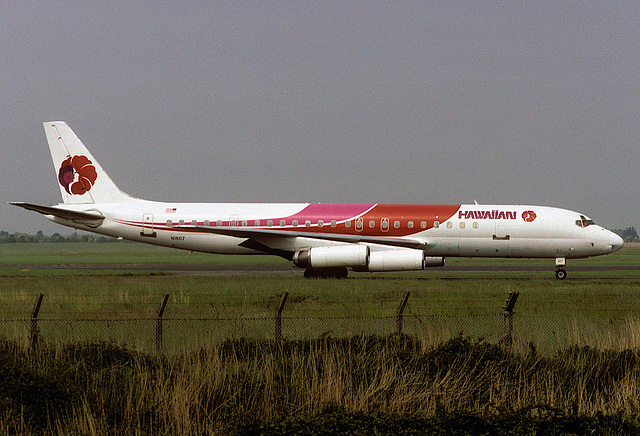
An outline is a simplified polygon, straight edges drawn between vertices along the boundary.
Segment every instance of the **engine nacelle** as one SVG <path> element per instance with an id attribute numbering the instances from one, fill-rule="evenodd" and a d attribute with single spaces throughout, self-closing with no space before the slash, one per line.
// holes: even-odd
<path id="1" fill-rule="evenodd" d="M 445 258 L 441 256 L 426 256 L 424 262 L 424 264 L 425 268 L 430 267 L 441 267 L 445 265 Z"/>
<path id="2" fill-rule="evenodd" d="M 366 271 L 373 272 L 392 271 L 421 270 L 427 267 L 435 267 L 444 265 L 444 257 L 426 257 L 423 251 L 411 249 L 397 249 L 399 250 L 378 251 L 370 253 L 369 263 L 366 267 L 354 268 L 357 271 Z"/>
<path id="3" fill-rule="evenodd" d="M 370 250 L 368 246 L 362 245 L 343 245 L 339 246 L 314 247 L 296 252 L 293 257 L 293 261 L 296 266 L 303 268 L 321 268 L 344 267 L 366 267 L 369 262 Z"/>

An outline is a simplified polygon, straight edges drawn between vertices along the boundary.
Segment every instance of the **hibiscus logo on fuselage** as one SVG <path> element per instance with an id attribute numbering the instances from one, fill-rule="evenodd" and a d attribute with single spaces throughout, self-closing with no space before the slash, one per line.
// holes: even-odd
<path id="1" fill-rule="evenodd" d="M 525 210 L 522 214 L 522 217 L 525 222 L 533 222 L 536 218 L 537 216 L 535 212 L 530 210 L 526 211 Z"/>
<path id="2" fill-rule="evenodd" d="M 66 192 L 72 195 L 81 195 L 89 191 L 97 179 L 97 173 L 95 167 L 87 157 L 80 155 L 69 157 L 62 162 L 58 175 L 59 183 L 65 188 Z"/>

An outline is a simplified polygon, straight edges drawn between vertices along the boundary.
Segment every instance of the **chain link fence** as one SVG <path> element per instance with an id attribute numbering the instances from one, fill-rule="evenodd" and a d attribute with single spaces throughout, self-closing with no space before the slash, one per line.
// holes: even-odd
<path id="1" fill-rule="evenodd" d="M 273 317 L 164 318 L 164 313 L 169 295 L 164 296 L 155 318 L 63 319 L 39 319 L 38 315 L 43 297 L 41 293 L 37 299 L 30 319 L 0 319 L 0 336 L 21 342 L 32 348 L 40 342 L 60 344 L 87 341 L 104 341 L 116 343 L 138 351 L 171 353 L 193 350 L 228 340 L 249 339 L 278 342 L 282 340 L 314 340 L 327 337 L 340 338 L 359 336 L 406 334 L 419 339 L 427 346 L 438 344 L 458 336 L 463 336 L 514 347 L 527 348 L 535 347 L 538 352 L 552 352 L 572 346 L 588 346 L 610 349 L 640 348 L 640 319 L 633 318 L 619 319 L 537 315 L 513 313 L 518 293 L 510 292 L 502 313 L 487 315 L 403 315 L 409 296 L 406 292 L 395 317 L 294 317 L 282 315 L 289 292 L 284 292 Z"/>
<path id="2" fill-rule="evenodd" d="M 344 338 L 359 335 L 387 335 L 398 334 L 400 325 L 402 333 L 424 340 L 425 345 L 437 344 L 460 335 L 490 342 L 527 348 L 533 344 L 539 352 L 553 352 L 573 345 L 615 349 L 640 348 L 640 319 L 623 319 L 582 318 L 559 316 L 530 315 L 515 313 L 512 320 L 512 331 L 508 331 L 507 314 L 485 315 L 455 315 L 409 316 L 400 319 L 396 317 L 340 318 L 322 317 L 312 318 L 282 317 L 280 328 L 281 340 L 310 340 L 328 337 Z M 82 341 L 106 341 L 118 343 L 139 351 L 172 353 L 193 350 L 230 339 L 246 338 L 277 342 L 278 318 L 263 318 L 240 317 L 231 319 L 226 318 L 132 319 L 0 319 L 0 336 L 23 342 L 26 347 L 38 342 L 55 343 L 66 343 Z"/>

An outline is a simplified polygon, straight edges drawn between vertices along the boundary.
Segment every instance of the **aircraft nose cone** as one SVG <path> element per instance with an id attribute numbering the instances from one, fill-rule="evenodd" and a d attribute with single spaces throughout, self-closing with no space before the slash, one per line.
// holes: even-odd
<path id="1" fill-rule="evenodd" d="M 610 239 L 609 243 L 611 246 L 612 252 L 613 252 L 617 251 L 623 247 L 624 243 L 623 239 L 618 235 L 612 232 L 609 232 L 609 239 Z"/>

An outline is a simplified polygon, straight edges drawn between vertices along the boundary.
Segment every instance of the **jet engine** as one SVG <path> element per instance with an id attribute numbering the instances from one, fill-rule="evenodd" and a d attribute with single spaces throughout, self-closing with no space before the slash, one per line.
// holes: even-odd
<path id="1" fill-rule="evenodd" d="M 421 270 L 427 267 L 437 267 L 445 265 L 444 257 L 426 256 L 422 250 L 410 249 L 400 249 L 380 251 L 370 251 L 369 247 L 364 245 L 341 245 L 339 246 L 316 247 L 300 250 L 294 254 L 293 261 L 296 266 L 303 268 L 310 268 L 314 269 L 351 267 L 354 271 L 367 272 Z"/>
<path id="2" fill-rule="evenodd" d="M 389 271 L 421 270 L 427 267 L 438 267 L 444 265 L 444 257 L 425 256 L 423 251 L 411 249 L 400 249 L 396 250 L 392 250 L 371 252 L 368 266 L 363 268 L 355 266 L 354 270 L 359 271 L 380 272 Z"/>
<path id="3" fill-rule="evenodd" d="M 293 261 L 296 266 L 303 268 L 324 268 L 347 267 L 366 267 L 369 262 L 370 250 L 368 246 L 362 245 L 342 245 L 338 246 L 314 247 L 296 252 L 293 257 Z"/>

